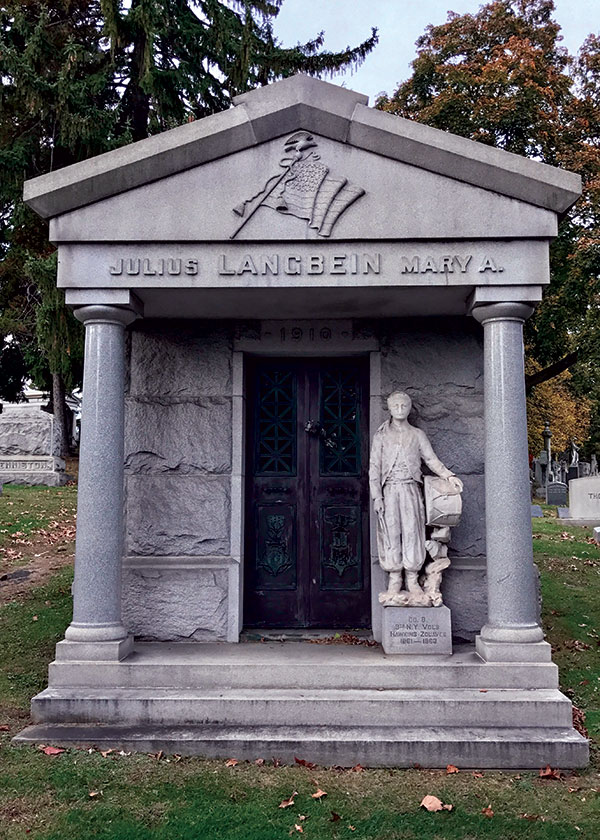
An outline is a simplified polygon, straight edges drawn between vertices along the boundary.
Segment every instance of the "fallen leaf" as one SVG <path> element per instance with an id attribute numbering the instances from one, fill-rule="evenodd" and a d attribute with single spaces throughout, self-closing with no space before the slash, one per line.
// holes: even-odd
<path id="1" fill-rule="evenodd" d="M 364 771 L 364 767 L 360 764 L 357 764 L 350 769 L 354 772 L 360 772 Z"/>
<path id="2" fill-rule="evenodd" d="M 323 790 L 319 788 L 316 792 L 311 795 L 311 798 L 319 800 L 323 798 L 323 797 L 327 795 L 327 792 L 323 791 Z"/>
<path id="3" fill-rule="evenodd" d="M 65 752 L 65 749 L 51 746 L 39 745 L 39 749 L 46 755 L 54 756 Z"/>
<path id="4" fill-rule="evenodd" d="M 273 767 L 277 768 L 278 767 L 282 766 L 282 763 L 280 759 L 273 757 L 272 760 Z"/>
<path id="5" fill-rule="evenodd" d="M 263 758 L 259 758 L 255 760 L 254 763 L 257 766 L 262 766 L 265 764 L 265 760 Z"/>
<path id="6" fill-rule="evenodd" d="M 150 757 L 158 761 L 162 759 L 164 754 L 162 750 L 161 750 L 155 754 L 150 754 Z"/>
<path id="7" fill-rule="evenodd" d="M 317 765 L 311 762 L 306 761 L 306 760 L 295 757 L 295 761 L 298 765 L 303 766 L 309 769 L 315 769 Z"/>
<path id="8" fill-rule="evenodd" d="M 1 726 L 0 724 L 0 731 L 9 731 L 10 727 L 6 724 L 2 724 Z"/>
<path id="9" fill-rule="evenodd" d="M 539 773 L 539 777 L 544 779 L 553 780 L 560 780 L 561 777 L 560 770 L 551 768 L 549 764 L 544 768 L 540 769 Z"/>
<path id="10" fill-rule="evenodd" d="M 523 819 L 530 821 L 536 821 L 538 820 L 543 822 L 545 819 L 543 816 L 536 814 L 521 813 L 519 816 Z"/>
<path id="11" fill-rule="evenodd" d="M 485 816 L 490 818 L 494 816 L 494 812 L 491 807 L 491 805 L 488 805 L 488 806 L 482 809 L 481 813 Z"/>
<path id="12" fill-rule="evenodd" d="M 298 793 L 297 791 L 294 791 L 288 799 L 281 802 L 278 807 L 283 809 L 291 806 L 294 805 L 294 800 Z"/>
<path id="13" fill-rule="evenodd" d="M 450 764 L 448 764 L 446 768 L 446 773 L 449 774 L 455 774 L 459 772 L 458 768 L 454 765 Z"/>
<path id="14" fill-rule="evenodd" d="M 351 831 L 356 831 L 355 826 L 351 825 L 348 825 L 348 829 Z"/>
<path id="15" fill-rule="evenodd" d="M 32 617 L 32 621 L 38 621 L 38 617 L 39 616 L 35 615 Z"/>
<path id="16" fill-rule="evenodd" d="M 303 830 L 303 829 L 299 824 L 295 824 L 294 827 L 295 830 L 300 833 L 304 833 Z"/>
<path id="17" fill-rule="evenodd" d="M 110 754 L 114 752 L 115 751 L 111 748 L 108 748 L 110 749 L 104 751 L 100 751 L 101 756 L 104 758 L 105 758 Z"/>
<path id="18" fill-rule="evenodd" d="M 91 798 L 95 798 L 99 797 L 103 795 L 103 791 L 101 790 L 99 791 L 90 791 L 89 793 L 89 797 Z"/>
<path id="19" fill-rule="evenodd" d="M 331 814 L 332 815 L 330 820 L 328 821 L 335 822 L 339 821 L 341 820 L 341 816 L 337 813 L 332 811 Z"/>
<path id="20" fill-rule="evenodd" d="M 489 691 L 486 689 L 479 689 L 480 693 L 486 693 Z"/>
<path id="21" fill-rule="evenodd" d="M 447 804 L 443 804 L 439 798 L 432 795 L 425 796 L 419 806 L 424 808 L 430 812 L 435 812 L 443 810 L 452 810 L 454 805 Z"/>
<path id="22" fill-rule="evenodd" d="M 232 758 L 225 762 L 225 766 L 228 767 L 234 767 L 240 762 L 236 759 Z"/>
<path id="23" fill-rule="evenodd" d="M 484 774 L 480 772 L 473 772 L 472 775 L 475 778 L 483 778 L 484 776 Z"/>

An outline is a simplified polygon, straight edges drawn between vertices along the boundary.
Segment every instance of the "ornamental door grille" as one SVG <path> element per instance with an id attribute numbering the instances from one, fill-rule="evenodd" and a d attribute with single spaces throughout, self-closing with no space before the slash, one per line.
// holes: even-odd
<path id="1" fill-rule="evenodd" d="M 364 358 L 346 359 L 250 360 L 247 383 L 249 424 L 247 466 L 244 624 L 256 627 L 310 627 L 357 628 L 370 626 L 370 590 L 368 554 L 368 483 L 367 366 Z"/>

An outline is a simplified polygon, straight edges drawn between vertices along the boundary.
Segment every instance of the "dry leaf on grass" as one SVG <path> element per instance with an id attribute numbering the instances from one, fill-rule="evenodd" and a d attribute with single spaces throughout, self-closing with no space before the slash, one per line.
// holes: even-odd
<path id="1" fill-rule="evenodd" d="M 164 754 L 162 750 L 161 750 L 154 754 L 149 754 L 149 758 L 150 757 L 158 761 L 159 761 L 163 758 Z"/>
<path id="2" fill-rule="evenodd" d="M 278 807 L 283 809 L 294 805 L 294 800 L 298 793 L 297 791 L 294 791 L 288 799 L 281 802 Z"/>
<path id="3" fill-rule="evenodd" d="M 484 774 L 482 772 L 476 771 L 472 773 L 473 778 L 483 778 L 484 776 Z"/>
<path id="4" fill-rule="evenodd" d="M 455 774 L 459 772 L 459 770 L 455 765 L 449 764 L 448 764 L 446 768 L 446 773 L 449 774 Z"/>
<path id="5" fill-rule="evenodd" d="M 259 758 L 255 760 L 254 763 L 257 766 L 262 766 L 265 764 L 265 760 L 263 758 Z"/>
<path id="6" fill-rule="evenodd" d="M 355 826 L 351 825 L 348 825 L 348 829 L 351 831 L 356 831 Z"/>
<path id="7" fill-rule="evenodd" d="M 236 758 L 231 758 L 225 762 L 225 766 L 228 767 L 235 767 L 239 762 Z"/>
<path id="8" fill-rule="evenodd" d="M 341 816 L 337 813 L 332 811 L 331 814 L 332 815 L 330 820 L 329 821 L 333 822 L 337 822 L 341 820 Z"/>
<path id="9" fill-rule="evenodd" d="M 543 779 L 552 780 L 561 780 L 561 775 L 560 770 L 551 768 L 549 764 L 544 768 L 540 769 L 539 773 L 539 777 Z"/>
<path id="10" fill-rule="evenodd" d="M 98 790 L 100 791 L 90 791 L 89 793 L 89 797 L 92 798 L 97 798 L 103 795 L 103 790 Z"/>
<path id="11" fill-rule="evenodd" d="M 490 803 L 488 806 L 482 809 L 481 813 L 485 816 L 490 818 L 494 816 L 494 812 L 491 807 Z"/>
<path id="12" fill-rule="evenodd" d="M 114 752 L 115 751 L 111 748 L 108 749 L 103 751 L 100 751 L 101 756 L 104 758 L 105 758 L 110 754 Z"/>
<path id="13" fill-rule="evenodd" d="M 519 816 L 523 819 L 530 821 L 545 821 L 545 818 L 543 816 L 536 814 L 521 813 Z"/>
<path id="14" fill-rule="evenodd" d="M 303 829 L 299 824 L 295 824 L 294 827 L 295 830 L 300 833 L 304 833 L 303 830 Z"/>
<path id="15" fill-rule="evenodd" d="M 430 812 L 435 812 L 445 810 L 449 811 L 453 809 L 453 805 L 449 804 L 443 804 L 439 798 L 432 795 L 426 795 L 419 805 Z"/>
<path id="16" fill-rule="evenodd" d="M 354 772 L 360 772 L 364 771 L 364 767 L 360 764 L 357 764 L 350 769 Z"/>
<path id="17" fill-rule="evenodd" d="M 10 729 L 9 725 L 5 724 L 1 724 L 3 725 L 0 725 L 0 731 L 9 731 Z"/>
<path id="18" fill-rule="evenodd" d="M 41 751 L 46 755 L 52 756 L 60 754 L 65 752 L 65 748 L 59 748 L 51 746 L 41 745 L 37 748 Z"/>
<path id="19" fill-rule="evenodd" d="M 273 767 L 277 768 L 282 766 L 282 763 L 280 759 L 273 757 L 272 759 L 272 763 Z"/>
<path id="20" fill-rule="evenodd" d="M 323 791 L 322 789 L 318 788 L 318 789 L 315 793 L 311 794 L 311 798 L 319 800 L 323 798 L 325 796 L 327 796 L 327 792 Z"/>
<path id="21" fill-rule="evenodd" d="M 301 766 L 305 767 L 311 770 L 315 769 L 317 765 L 313 763 L 297 757 L 295 757 L 295 763 L 296 763 Z"/>

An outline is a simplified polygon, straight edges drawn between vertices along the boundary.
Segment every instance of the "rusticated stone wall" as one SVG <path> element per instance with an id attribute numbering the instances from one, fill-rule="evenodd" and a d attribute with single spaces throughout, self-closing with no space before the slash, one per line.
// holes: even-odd
<path id="1" fill-rule="evenodd" d="M 232 350 L 230 330 L 227 325 L 214 326 L 191 322 L 142 322 L 131 331 L 130 342 L 129 386 L 126 401 L 125 457 L 125 504 L 124 621 L 137 636 L 159 639 L 222 639 L 226 638 L 230 529 Z"/>

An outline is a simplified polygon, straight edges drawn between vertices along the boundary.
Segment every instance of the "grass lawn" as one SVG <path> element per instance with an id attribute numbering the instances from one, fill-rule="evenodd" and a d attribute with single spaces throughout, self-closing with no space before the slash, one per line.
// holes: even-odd
<path id="1" fill-rule="evenodd" d="M 45 686 L 47 665 L 70 617 L 70 567 L 50 572 L 44 583 L 0 606 L 0 784 L 0 838 L 47 840 L 277 840 L 300 836 L 317 840 L 349 838 L 397 840 L 568 840 L 596 840 L 600 832 L 600 755 L 595 745 L 592 766 L 583 773 L 563 775 L 560 781 L 540 779 L 537 773 L 485 773 L 408 770 L 347 770 L 275 765 L 268 755 L 263 765 L 243 763 L 228 767 L 224 761 L 69 750 L 51 757 L 31 747 L 11 748 L 9 738 L 27 723 L 29 697 Z M 563 688 L 586 713 L 590 735 L 600 744 L 599 662 L 600 550 L 588 542 L 589 530 L 565 527 L 548 517 L 534 521 L 536 559 L 540 568 L 544 598 L 544 622 L 560 668 Z M 61 488 L 49 490 L 7 490 L 0 500 L 0 522 L 27 533 L 33 547 L 22 546 L 21 565 L 36 561 L 27 553 L 38 547 L 36 529 L 43 529 L 74 502 L 74 489 Z M 429 814 L 418 806 L 428 793 L 453 806 L 453 810 Z M 0 547 L 11 547 L 16 537 L 0 533 Z M 295 791 L 294 804 L 284 809 L 278 806 Z M 0 557 L 0 576 L 11 564 Z M 328 794 L 317 800 L 311 797 L 319 788 Z"/>

